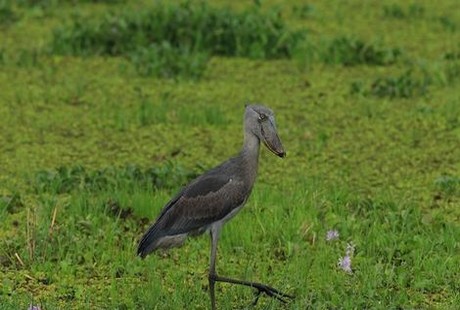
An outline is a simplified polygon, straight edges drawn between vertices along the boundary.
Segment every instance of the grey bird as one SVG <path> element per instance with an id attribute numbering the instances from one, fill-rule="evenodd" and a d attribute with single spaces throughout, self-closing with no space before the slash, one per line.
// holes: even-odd
<path id="1" fill-rule="evenodd" d="M 144 258 L 150 253 L 160 248 L 168 248 L 182 245 L 188 236 L 195 236 L 210 230 L 211 242 L 210 267 L 209 274 L 209 286 L 212 310 L 216 309 L 215 292 L 215 282 L 224 282 L 248 286 L 257 290 L 254 305 L 258 300 L 259 296 L 263 293 L 284 302 L 293 297 L 264 284 L 229 278 L 218 275 L 215 268 L 218 238 L 223 225 L 237 214 L 249 198 L 257 173 L 260 144 L 261 140 L 272 153 L 283 158 L 286 154 L 276 129 L 274 114 L 272 110 L 262 105 L 246 105 L 244 119 L 244 141 L 243 148 L 237 156 L 231 158 L 193 180 L 167 203 L 156 220 L 140 240 L 138 248 L 138 255 Z"/>

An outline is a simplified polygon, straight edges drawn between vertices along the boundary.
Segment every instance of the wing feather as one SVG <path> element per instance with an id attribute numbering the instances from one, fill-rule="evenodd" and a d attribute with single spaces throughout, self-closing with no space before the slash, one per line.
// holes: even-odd
<path id="1" fill-rule="evenodd" d="M 227 176 L 223 175 L 207 174 L 197 179 L 188 186 L 181 190 L 164 208 L 156 221 L 144 235 L 139 243 L 138 253 L 141 257 L 145 257 L 149 253 L 155 250 L 159 239 L 168 236 L 187 234 L 197 230 L 202 230 L 207 228 L 211 224 L 222 219 L 236 208 L 243 204 L 249 194 L 250 190 L 242 181 L 237 181 Z"/>

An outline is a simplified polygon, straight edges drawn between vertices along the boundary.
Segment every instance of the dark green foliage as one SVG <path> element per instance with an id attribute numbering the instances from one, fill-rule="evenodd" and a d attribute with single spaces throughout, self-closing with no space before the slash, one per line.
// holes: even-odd
<path id="1" fill-rule="evenodd" d="M 415 75 L 411 69 L 398 76 L 378 77 L 369 85 L 361 81 L 353 81 L 350 85 L 350 94 L 360 94 L 366 96 L 373 96 L 381 98 L 387 97 L 390 98 L 410 98 L 420 96 L 426 94 L 430 85 L 432 84 L 432 79 L 425 74 L 421 77 Z"/>
<path id="2" fill-rule="evenodd" d="M 307 66 L 319 62 L 330 64 L 337 64 L 347 66 L 365 65 L 376 66 L 389 66 L 398 62 L 403 54 L 402 50 L 398 48 L 391 48 L 383 47 L 377 43 L 366 42 L 351 36 L 339 36 L 329 40 L 325 40 L 320 44 L 313 44 L 304 39 L 302 46 L 297 49 L 295 57 L 300 66 Z"/>
<path id="3" fill-rule="evenodd" d="M 443 57 L 446 60 L 452 60 L 450 61 L 460 60 L 460 51 L 453 51 L 449 52 L 446 52 Z"/>
<path id="4" fill-rule="evenodd" d="M 5 50 L 2 48 L 0 48 L 0 65 L 3 65 L 5 62 Z"/>
<path id="5" fill-rule="evenodd" d="M 40 60 L 43 59 L 43 52 L 36 49 L 29 49 L 19 48 L 13 52 L 9 51 L 9 52 L 5 49 L 0 48 L 0 65 L 8 65 L 20 67 L 24 68 L 31 67 L 40 67 L 42 64 Z"/>
<path id="6" fill-rule="evenodd" d="M 138 48 L 132 53 L 130 54 L 129 58 L 135 67 L 138 73 L 143 76 L 155 76 L 167 78 L 172 78 L 177 76 L 181 76 L 193 79 L 200 78 L 205 69 L 209 57 L 207 53 L 201 52 L 194 52 L 186 48 L 181 49 L 172 47 L 170 43 L 164 41 L 160 44 L 153 44 L 147 47 L 142 46 Z"/>
<path id="7" fill-rule="evenodd" d="M 444 75 L 445 82 L 446 84 L 450 84 L 454 83 L 460 79 L 460 63 L 457 62 L 447 66 L 445 70 L 445 77 Z"/>
<path id="8" fill-rule="evenodd" d="M 399 18 L 403 18 L 405 17 L 405 13 L 402 8 L 402 7 L 396 4 L 392 4 L 394 5 L 388 5 L 383 7 L 383 12 L 385 17 Z"/>
<path id="9" fill-rule="evenodd" d="M 53 171 L 41 171 L 36 174 L 35 180 L 32 185 L 37 193 L 42 192 L 47 192 L 55 194 L 70 193 L 77 190 L 92 191 L 98 191 L 112 189 L 116 189 L 121 187 L 130 188 L 158 189 L 163 188 L 169 189 L 176 188 L 178 184 L 182 184 L 198 175 L 194 172 L 188 171 L 182 168 L 169 163 L 163 166 L 143 169 L 135 165 L 130 165 L 120 168 L 111 167 L 99 170 L 89 171 L 82 166 L 68 167 L 60 167 Z"/>
<path id="10" fill-rule="evenodd" d="M 8 196 L 0 196 L 0 214 L 4 211 L 5 211 L 11 214 L 19 212 L 23 207 L 23 203 L 19 194 L 15 193 L 15 194 Z"/>
<path id="11" fill-rule="evenodd" d="M 452 20 L 449 16 L 444 16 L 446 15 L 439 17 L 439 21 L 443 28 L 451 32 L 455 32 L 456 31 L 458 27 L 457 23 Z"/>
<path id="12" fill-rule="evenodd" d="M 58 0 L 17 0 L 17 2 L 16 2 L 19 6 L 29 8 L 36 8 L 38 7 L 43 9 L 50 8 L 59 4 L 60 1 Z"/>
<path id="13" fill-rule="evenodd" d="M 18 17 L 12 8 L 12 4 L 7 0 L 0 0 L 0 26 L 4 25 L 5 26 L 9 25 L 14 22 L 18 19 Z"/>
<path id="14" fill-rule="evenodd" d="M 304 4 L 297 6 L 298 5 L 294 5 L 292 8 L 292 11 L 293 15 L 301 19 L 306 19 L 314 15 L 315 11 L 315 6 L 311 4 Z"/>
<path id="15" fill-rule="evenodd" d="M 354 95 L 357 94 L 365 95 L 367 94 L 366 90 L 366 86 L 364 82 L 360 80 L 355 80 L 357 81 L 352 81 L 350 84 L 350 94 Z"/>
<path id="16" fill-rule="evenodd" d="M 108 55 L 112 56 L 123 55 L 136 50 L 140 47 L 145 47 L 166 42 L 173 48 L 186 49 L 190 51 L 197 51 L 208 52 L 213 55 L 250 57 L 259 58 L 289 58 L 298 41 L 303 38 L 303 34 L 289 32 L 279 14 L 275 12 L 265 15 L 256 9 L 239 13 L 235 13 L 228 9 L 214 9 L 203 3 L 199 5 L 192 5 L 188 3 L 183 3 L 179 5 L 158 5 L 154 8 L 146 11 L 125 11 L 117 14 L 112 13 L 90 21 L 77 19 L 70 27 L 58 28 L 55 32 L 52 44 L 53 52 L 80 55 Z"/>
<path id="17" fill-rule="evenodd" d="M 41 56 L 41 52 L 37 50 L 33 49 L 28 50 L 24 49 L 22 49 L 18 51 L 13 60 L 17 66 L 22 67 L 28 67 L 40 65 L 39 57 Z"/>
<path id="18" fill-rule="evenodd" d="M 193 5 L 187 2 L 179 5 L 157 5 L 153 8 L 143 11 L 126 11 L 108 14 L 91 20 L 75 19 L 72 24 L 55 30 L 51 48 L 54 53 L 81 55 L 129 56 L 141 74 L 145 75 L 152 74 L 162 76 L 184 75 L 197 78 L 203 70 L 207 59 L 206 55 L 213 55 L 258 58 L 262 59 L 289 58 L 298 44 L 304 37 L 303 32 L 292 32 L 287 29 L 279 13 L 275 11 L 264 14 L 257 8 L 240 13 L 236 13 L 228 9 L 214 9 L 203 3 Z"/>
<path id="19" fill-rule="evenodd" d="M 435 181 L 435 183 L 436 187 L 443 193 L 449 196 L 458 195 L 460 195 L 460 177 L 458 177 L 445 175 L 440 177 Z"/>
<path id="20" fill-rule="evenodd" d="M 436 85 L 446 86 L 454 84 L 460 77 L 460 64 L 456 61 L 452 62 L 447 62 L 443 65 L 430 67 L 416 66 L 399 75 L 395 76 L 379 77 L 373 80 L 370 84 L 360 80 L 353 81 L 350 85 L 350 94 L 358 94 L 366 96 L 373 96 L 381 98 L 411 98 L 424 95 L 428 93 L 430 87 Z"/>
<path id="21" fill-rule="evenodd" d="M 396 62 L 401 55 L 401 51 L 396 48 L 383 48 L 373 44 L 369 44 L 357 39 L 345 37 L 340 37 L 333 40 L 326 48 L 321 56 L 323 61 L 330 64 L 341 64 L 349 66 L 365 64 L 370 65 L 390 65 Z"/>
<path id="22" fill-rule="evenodd" d="M 393 77 L 378 78 L 372 83 L 370 91 L 371 95 L 379 97 L 402 98 L 410 98 L 416 96 L 424 95 L 427 91 L 427 88 L 430 83 L 428 79 L 419 79 L 413 75 L 412 71 L 409 70 L 399 76 Z"/>
<path id="23" fill-rule="evenodd" d="M 35 7 L 48 8 L 57 6 L 63 4 L 70 4 L 75 5 L 85 3 L 102 3 L 111 4 L 122 3 L 126 1 L 127 0 L 17 0 L 17 4 L 24 7 Z"/>
<path id="24" fill-rule="evenodd" d="M 383 11 L 384 17 L 394 18 L 398 19 L 413 18 L 422 17 L 425 13 L 425 9 L 422 5 L 415 3 L 411 3 L 407 8 L 407 9 L 402 8 L 399 4 L 386 5 L 383 7 Z"/>

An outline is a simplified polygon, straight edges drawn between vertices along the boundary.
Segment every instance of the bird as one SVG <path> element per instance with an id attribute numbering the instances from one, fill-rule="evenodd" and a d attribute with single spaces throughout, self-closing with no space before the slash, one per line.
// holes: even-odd
<path id="1" fill-rule="evenodd" d="M 216 309 L 215 282 L 223 282 L 247 286 L 257 290 L 253 304 L 256 304 L 261 294 L 265 294 L 284 303 L 295 297 L 282 292 L 265 284 L 224 277 L 217 274 L 216 269 L 217 246 L 222 227 L 240 211 L 250 196 L 257 175 L 260 146 L 261 142 L 274 154 L 282 158 L 287 156 L 278 134 L 274 114 L 270 108 L 260 104 L 245 105 L 244 118 L 244 140 L 242 149 L 238 154 L 199 176 L 184 187 L 166 204 L 155 221 L 144 234 L 141 238 L 138 245 L 137 254 L 143 259 L 155 250 L 181 246 L 189 236 L 196 236 L 208 231 L 210 232 L 211 241 L 210 264 L 208 276 L 211 305 L 212 310 Z"/>

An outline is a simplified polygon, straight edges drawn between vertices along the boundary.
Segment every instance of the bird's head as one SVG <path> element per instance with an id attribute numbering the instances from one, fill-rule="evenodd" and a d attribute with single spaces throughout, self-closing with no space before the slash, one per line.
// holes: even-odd
<path id="1" fill-rule="evenodd" d="M 246 131 L 252 132 L 256 136 L 263 142 L 268 149 L 276 155 L 280 157 L 285 157 L 286 153 L 277 132 L 275 119 L 274 114 L 272 110 L 264 106 L 260 105 L 247 105 L 245 113 L 245 123 Z"/>

